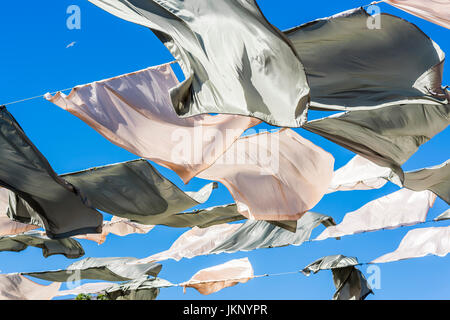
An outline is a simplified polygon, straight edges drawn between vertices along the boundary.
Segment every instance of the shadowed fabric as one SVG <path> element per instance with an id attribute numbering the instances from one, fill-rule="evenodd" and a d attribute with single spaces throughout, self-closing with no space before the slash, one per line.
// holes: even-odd
<path id="1" fill-rule="evenodd" d="M 59 254 L 63 255 L 67 258 L 74 259 L 82 257 L 85 253 L 80 243 L 74 239 L 68 238 L 52 240 L 46 237 L 44 233 L 39 231 L 31 231 L 26 233 L 12 236 L 0 237 L 0 251 L 10 251 L 19 252 L 24 250 L 29 246 L 41 248 L 43 256 L 46 258 L 50 256 Z"/>
<path id="2" fill-rule="evenodd" d="M 158 172 L 148 161 L 141 159 L 122 163 L 85 170 L 79 172 L 63 175 L 64 179 L 80 189 L 97 209 L 104 211 L 116 216 L 128 219 L 141 224 L 156 225 L 170 222 L 171 217 L 178 213 L 205 202 L 209 197 L 216 184 L 210 183 L 197 192 L 184 192 Z"/>
<path id="3" fill-rule="evenodd" d="M 361 7 L 327 18 L 315 20 L 284 32 L 296 49 L 304 65 L 311 91 L 311 109 L 328 110 L 349 110 L 368 109 L 403 103 L 448 103 L 445 91 L 442 86 L 444 51 L 416 26 L 400 18 L 387 14 L 382 14 L 373 18 Z M 380 28 L 370 28 L 370 19 L 379 19 Z"/>
<path id="4" fill-rule="evenodd" d="M 335 226 L 331 226 L 322 232 L 315 240 L 323 240 L 332 237 L 339 237 L 364 232 L 380 230 L 387 228 L 391 229 L 403 226 L 413 225 L 425 221 L 428 213 L 435 201 L 436 195 L 429 191 L 425 191 L 417 192 L 406 189 L 400 189 L 400 190 L 370 202 L 357 210 L 346 214 L 342 222 Z"/>
<path id="5" fill-rule="evenodd" d="M 393 252 L 384 255 L 372 261 L 372 263 L 383 263 L 397 261 L 407 259 L 423 257 L 429 255 L 434 255 L 442 257 L 446 256 L 450 251 L 450 226 L 445 227 L 435 227 L 415 229 L 408 232 L 401 242 L 398 248 Z"/>
<path id="6" fill-rule="evenodd" d="M 418 149 L 422 145 L 447 127 L 450 122 L 450 105 L 431 105 L 411 104 L 385 107 L 371 110 L 357 111 L 352 111 L 309 122 L 303 128 L 320 135 L 351 151 L 356 153 L 382 167 L 390 167 L 398 178 L 390 177 L 396 184 L 401 185 L 404 180 L 404 173 L 401 167 Z"/>
<path id="7" fill-rule="evenodd" d="M 30 280 L 25 277 L 18 274 L 0 274 L 0 300 L 50 300 L 56 296 L 61 285 L 61 283 L 53 283 L 47 286 L 36 283 Z"/>
<path id="8" fill-rule="evenodd" d="M 305 275 L 309 276 L 311 272 L 316 273 L 322 270 L 332 270 L 334 284 L 336 288 L 336 292 L 333 296 L 333 300 L 363 300 L 370 294 L 374 294 L 361 271 L 355 268 L 358 263 L 357 259 L 353 257 L 346 257 L 342 255 L 333 255 L 320 258 L 303 269 L 302 271 Z"/>
<path id="9" fill-rule="evenodd" d="M 150 28 L 165 45 L 180 64 L 186 80 L 170 90 L 171 100 L 177 114 L 184 117 L 207 113 L 226 113 L 253 116 L 273 125 L 287 127 L 298 127 L 306 120 L 307 106 L 309 99 L 309 90 L 304 69 L 295 50 L 283 34 L 265 19 L 255 0 L 88 0 L 93 4 L 118 17 Z"/>
<path id="10" fill-rule="evenodd" d="M 115 285 L 115 283 L 111 282 L 97 282 L 95 283 L 87 283 L 70 290 L 60 290 L 57 294 L 56 296 L 67 296 L 71 295 L 88 294 L 96 294 L 100 293 L 109 288 Z"/>
<path id="11" fill-rule="evenodd" d="M 224 252 L 231 253 L 239 251 L 250 251 L 261 248 L 271 248 L 292 245 L 299 246 L 305 241 L 309 240 L 312 230 L 321 224 L 323 224 L 327 227 L 335 224 L 333 219 L 328 216 L 312 212 L 307 212 L 304 216 L 297 221 L 297 227 L 295 233 L 283 229 L 265 221 L 259 221 L 249 220 L 222 242 L 217 245 L 210 253 L 215 254 Z"/>
<path id="12" fill-rule="evenodd" d="M 254 277 L 253 267 L 247 258 L 242 258 L 229 261 L 223 264 L 200 270 L 189 281 L 179 284 L 184 287 L 184 291 L 188 287 L 196 289 L 201 295 L 208 295 L 219 291 L 225 288 L 234 286 L 240 283 L 245 283 Z"/>
<path id="13" fill-rule="evenodd" d="M 407 172 L 406 171 L 405 176 L 404 187 L 409 189 L 417 191 L 426 190 L 430 190 L 438 196 L 448 204 L 450 204 L 450 161 L 446 161 L 446 162 L 440 165 L 428 168 Z"/>
<path id="14" fill-rule="evenodd" d="M 252 218 L 256 220 L 298 220 L 306 212 L 315 206 L 325 194 L 332 179 L 334 160 L 332 155 L 302 137 L 291 129 L 282 129 L 276 132 L 265 132 L 241 138 L 210 167 L 199 174 L 198 178 L 218 181 L 224 184 L 230 192 L 236 202 L 238 211 L 247 218 Z"/>
<path id="15" fill-rule="evenodd" d="M 444 27 L 450 30 L 450 2 L 443 0 L 386 0 L 385 2 L 402 10 L 426 20 Z"/>
<path id="16" fill-rule="evenodd" d="M 450 209 L 449 209 L 434 219 L 435 221 L 450 220 Z"/>
<path id="17" fill-rule="evenodd" d="M 163 279 L 157 278 L 153 279 L 149 279 L 146 277 L 141 277 L 143 278 L 133 280 L 122 284 L 115 284 L 109 288 L 104 291 L 104 293 L 108 299 L 113 300 L 155 300 L 159 294 L 160 288 L 171 287 L 175 285 Z"/>
<path id="18" fill-rule="evenodd" d="M 0 185 L 14 192 L 17 197 L 10 197 L 10 204 L 7 215 L 14 220 L 19 222 L 37 225 L 43 227 L 50 238 L 64 238 L 78 234 L 91 233 L 100 233 L 103 218 L 100 213 L 93 209 L 76 188 L 55 173 L 48 162 L 29 139 L 14 118 L 5 108 L 1 106 L 0 111 L 0 171 Z"/>
<path id="19" fill-rule="evenodd" d="M 128 264 L 137 260 L 136 258 L 129 258 L 119 257 L 117 258 L 87 258 L 76 262 L 72 264 L 64 270 L 59 270 L 38 272 L 22 273 L 24 275 L 30 276 L 41 279 L 50 281 L 63 282 L 86 279 L 110 281 L 123 281 L 136 279 L 142 276 L 147 275 L 157 276 L 161 270 L 162 266 L 159 264 L 149 263 L 137 265 L 130 265 Z"/>
<path id="20" fill-rule="evenodd" d="M 16 235 L 32 230 L 39 228 L 38 226 L 17 222 L 10 219 L 6 214 L 9 207 L 9 197 L 10 191 L 4 188 L 0 188 L 0 236 Z"/>
<path id="21" fill-rule="evenodd" d="M 63 109 L 68 111 L 82 120 L 110 141 L 136 155 L 146 158 L 175 171 L 186 183 L 193 177 L 213 163 L 246 129 L 261 122 L 257 119 L 246 117 L 230 115 L 201 115 L 185 119 L 178 118 L 171 104 L 168 91 L 179 83 L 169 65 L 165 64 L 109 79 L 75 87 L 68 96 L 60 92 L 52 97 L 49 93 L 44 97 Z"/>

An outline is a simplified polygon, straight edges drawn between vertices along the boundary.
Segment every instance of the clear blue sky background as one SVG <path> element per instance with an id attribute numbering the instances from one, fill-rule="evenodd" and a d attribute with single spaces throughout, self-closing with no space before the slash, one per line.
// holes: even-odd
<path id="1" fill-rule="evenodd" d="M 0 18 L 2 22 L 0 49 L 0 104 L 130 72 L 173 60 L 171 55 L 148 29 L 121 20 L 82 0 L 42 0 L 38 1 L 2 1 L 0 5 Z M 77 118 L 42 99 L 8 107 L 34 143 L 47 158 L 57 173 L 70 172 L 96 166 L 136 159 L 134 155 L 110 143 Z M 200 269 L 216 265 L 236 258 L 249 257 L 256 274 L 275 273 L 298 270 L 319 257 L 332 254 L 355 256 L 363 263 L 396 249 L 401 239 L 412 227 L 348 236 L 339 241 L 332 239 L 300 246 L 200 257 L 189 260 L 164 262 L 160 276 L 174 283 L 185 281 Z M 442 258 L 432 256 L 381 265 L 381 289 L 367 299 L 450 299 L 450 256 Z M 159 299 L 330 299 L 334 291 L 331 272 L 325 271 L 307 278 L 301 274 L 279 277 L 256 279 L 209 296 L 202 296 L 191 288 L 184 295 L 181 288 L 162 289 Z M 367 1 L 343 0 L 337 1 L 259 0 L 258 2 L 269 21 L 282 30 L 316 19 L 332 15 L 371 2 Z M 147 235 L 136 235 L 125 237 L 109 236 L 105 244 L 100 246 L 92 242 L 82 241 L 87 257 L 103 257 L 126 256 L 142 258 L 166 249 L 186 230 L 158 226 Z M 314 210 L 332 216 L 339 222 L 346 213 L 357 209 L 366 203 L 399 189 L 391 183 L 379 190 L 368 191 L 340 192 L 325 196 Z M 2 273 L 56 269 L 65 267 L 74 262 L 59 255 L 44 259 L 40 249 L 30 248 L 20 253 L 0 253 L 0 269 Z M 422 147 L 403 167 L 408 170 L 439 164 L 449 158 L 450 132 L 448 128 Z M 402 17 L 416 24 L 448 53 L 450 49 L 449 31 L 384 4 L 380 4 L 382 11 Z M 339 168 L 353 157 L 352 153 L 318 136 L 299 129 L 295 130 L 302 135 L 333 154 L 336 160 L 335 168 Z M 67 30 L 66 25 L 66 8 L 73 3 L 80 6 L 82 19 L 81 30 Z M 186 191 L 196 190 L 208 182 L 197 178 L 186 185 L 171 171 L 156 165 L 160 172 Z M 199 208 L 230 203 L 233 201 L 228 191 L 221 185 L 208 202 Z M 428 217 L 433 218 L 447 209 L 448 205 L 438 198 Z M 448 63 L 445 69 L 444 84 L 450 84 Z M 66 49 L 66 45 L 74 41 L 77 45 Z M 318 227 L 312 236 L 321 232 L 324 227 Z M 312 118 L 320 117 L 317 112 L 312 112 Z M 448 222 L 433 224 L 445 226 Z"/>

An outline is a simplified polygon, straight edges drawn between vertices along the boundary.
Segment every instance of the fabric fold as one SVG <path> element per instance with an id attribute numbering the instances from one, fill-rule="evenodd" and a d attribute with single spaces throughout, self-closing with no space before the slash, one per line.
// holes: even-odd
<path id="1" fill-rule="evenodd" d="M 449 209 L 434 219 L 436 221 L 450 220 L 450 209 Z"/>
<path id="2" fill-rule="evenodd" d="M 0 187 L 0 237 L 12 235 L 16 235 L 40 228 L 37 226 L 32 225 L 11 220 L 7 215 L 7 213 L 9 206 L 9 196 L 11 191 Z"/>
<path id="3" fill-rule="evenodd" d="M 47 286 L 36 283 L 30 280 L 25 277 L 18 274 L 0 274 L 0 300 L 51 300 L 56 296 L 61 285 L 61 283 L 53 283 Z"/>
<path id="4" fill-rule="evenodd" d="M 100 233 L 103 219 L 102 215 L 91 207 L 79 190 L 63 179 L 57 176 L 46 159 L 31 142 L 15 119 L 4 107 L 0 107 L 0 156 L 0 186 L 8 189 L 14 192 L 15 197 L 10 197 L 7 215 L 12 219 L 19 222 L 36 225 L 44 227 L 48 238 L 64 238 L 83 233 Z"/>
<path id="5" fill-rule="evenodd" d="M 315 240 L 323 240 L 332 237 L 340 237 L 363 232 L 374 231 L 388 228 L 388 229 L 417 224 L 425 221 L 428 213 L 435 201 L 436 195 L 429 191 L 425 191 L 417 192 L 406 189 L 400 189 L 400 190 L 370 202 L 357 210 L 346 214 L 341 223 L 335 226 L 331 226 L 322 232 Z"/>
<path id="6" fill-rule="evenodd" d="M 171 102 L 178 115 L 185 117 L 208 113 L 223 113 L 253 116 L 273 125 L 287 127 L 297 127 L 302 125 L 306 119 L 309 90 L 303 66 L 295 50 L 284 34 L 268 22 L 260 10 L 255 0 L 238 0 L 234 1 L 220 0 L 211 1 L 193 0 L 88 0 L 93 4 L 122 19 L 150 28 L 169 50 L 181 66 L 186 80 L 170 90 Z M 223 50 L 225 42 L 228 50 Z"/>
<path id="7" fill-rule="evenodd" d="M 400 243 L 399 247 L 393 252 L 384 255 L 372 261 L 371 263 L 385 263 L 407 259 L 423 257 L 429 255 L 434 255 L 442 257 L 446 256 L 450 251 L 450 227 L 432 227 L 428 228 L 413 229 L 407 233 Z"/>
<path id="8" fill-rule="evenodd" d="M 176 172 L 186 183 L 200 172 L 211 165 L 246 129 L 261 122 L 256 119 L 248 117 L 229 115 L 201 115 L 185 119 L 179 118 L 173 109 L 169 97 L 169 89 L 176 86 L 178 82 L 169 64 L 165 64 L 109 79 L 75 87 L 68 96 L 62 93 L 52 96 L 48 93 L 45 98 L 65 110 L 79 118 L 111 142 L 139 156 L 153 161 Z"/>
<path id="9" fill-rule="evenodd" d="M 115 284 L 111 287 L 106 289 L 104 292 L 107 299 L 112 300 L 155 300 L 159 294 L 161 288 L 169 287 L 173 286 L 173 284 L 163 279 L 158 278 L 152 279 L 148 279 L 147 277 L 144 277 L 121 284 Z"/>

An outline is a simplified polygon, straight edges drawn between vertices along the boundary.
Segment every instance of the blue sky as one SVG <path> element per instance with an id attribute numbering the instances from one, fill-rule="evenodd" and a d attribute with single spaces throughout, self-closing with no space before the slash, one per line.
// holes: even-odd
<path id="1" fill-rule="evenodd" d="M 5 1 L 0 4 L 0 17 L 3 24 L 0 45 L 0 104 L 130 72 L 174 60 L 165 48 L 148 29 L 121 20 L 82 0 L 42 0 L 22 2 Z M 57 173 L 71 172 L 91 167 L 130 160 L 138 158 L 109 142 L 77 118 L 41 98 L 8 107 L 34 143 L 47 158 Z M 396 249 L 400 241 L 411 227 L 344 237 L 341 241 L 332 239 L 291 247 L 210 256 L 164 262 L 160 276 L 174 283 L 185 281 L 200 269 L 216 265 L 235 258 L 249 257 L 256 274 L 275 273 L 298 270 L 320 257 L 332 254 L 341 254 L 358 257 L 360 262 L 366 262 Z M 381 288 L 367 299 L 450 299 L 450 255 L 443 258 L 433 256 L 381 265 Z M 331 272 L 324 271 L 309 277 L 300 274 L 256 279 L 209 296 L 202 296 L 191 288 L 184 295 L 181 288 L 161 289 L 160 299 L 330 299 L 334 291 Z M 258 0 L 259 5 L 270 22 L 282 30 L 316 19 L 332 15 L 371 2 L 367 1 L 343 0 L 338 1 Z M 81 240 L 88 257 L 128 256 L 142 258 L 166 249 L 186 230 L 159 226 L 146 235 L 134 235 L 126 237 L 109 236 L 105 244 L 99 246 L 92 242 Z M 339 222 L 345 213 L 355 210 L 370 201 L 397 190 L 396 186 L 388 184 L 380 190 L 343 192 L 326 195 L 313 211 L 331 215 Z M 40 249 L 30 248 L 20 253 L 0 253 L 0 269 L 2 273 L 56 269 L 65 267 L 74 262 L 61 256 L 43 258 Z M 403 167 L 408 170 L 439 164 L 449 158 L 450 131 L 447 129 L 425 144 Z M 415 17 L 382 3 L 381 11 L 399 16 L 417 25 L 446 51 L 450 53 L 450 39 L 448 30 Z M 295 129 L 300 134 L 335 155 L 335 169 L 340 167 L 353 157 L 352 153 L 318 136 L 301 129 Z M 185 191 L 197 190 L 209 181 L 194 179 L 187 186 L 170 170 L 155 165 L 159 171 Z M 81 30 L 69 30 L 66 26 L 66 9 L 71 3 L 81 7 Z M 198 208 L 214 206 L 233 202 L 228 191 L 221 185 L 208 202 Z M 433 218 L 447 209 L 448 205 L 438 198 L 428 217 Z M 448 63 L 444 72 L 444 84 L 450 84 Z M 319 227 L 313 232 L 313 237 L 321 232 L 323 227 Z M 446 226 L 449 222 L 439 222 L 433 226 Z M 319 113 L 313 111 L 312 118 L 320 117 Z M 65 49 L 74 40 L 75 46 Z"/>

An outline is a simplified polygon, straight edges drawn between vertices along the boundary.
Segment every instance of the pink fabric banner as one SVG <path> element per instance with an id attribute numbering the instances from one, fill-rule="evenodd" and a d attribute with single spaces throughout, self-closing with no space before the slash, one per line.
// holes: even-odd
<path id="1" fill-rule="evenodd" d="M 0 300 L 50 300 L 55 297 L 58 293 L 61 283 L 57 283 L 55 282 L 47 286 L 36 283 L 21 275 L 17 274 L 0 274 Z"/>
<path id="2" fill-rule="evenodd" d="M 387 3 L 411 14 L 419 17 L 444 27 L 450 30 L 450 1 L 446 0 L 386 0 Z"/>

